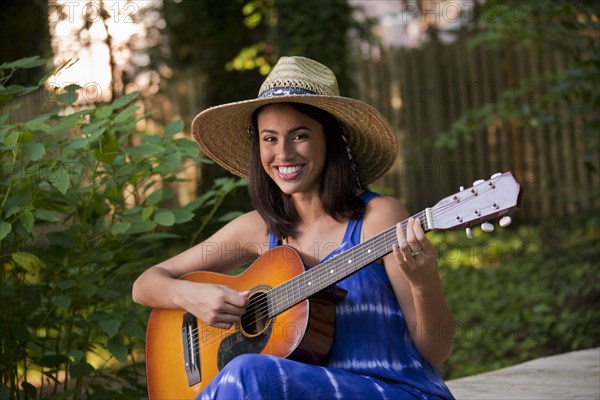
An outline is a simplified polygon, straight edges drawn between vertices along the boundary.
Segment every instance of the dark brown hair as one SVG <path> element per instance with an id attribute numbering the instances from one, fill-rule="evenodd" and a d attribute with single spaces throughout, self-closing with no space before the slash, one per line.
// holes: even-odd
<path id="1" fill-rule="evenodd" d="M 318 108 L 309 105 L 298 103 L 282 103 L 290 106 L 299 112 L 320 123 L 323 127 L 326 145 L 326 159 L 322 178 L 320 183 L 319 194 L 324 211 L 337 221 L 341 221 L 358 218 L 364 212 L 365 206 L 361 199 L 356 196 L 356 181 L 342 136 L 342 125 L 338 120 L 328 113 Z M 260 108 L 253 113 L 253 126 L 251 130 L 254 137 L 251 148 L 249 172 L 249 193 L 252 204 L 265 221 L 270 232 L 280 239 L 297 233 L 298 215 L 289 195 L 283 193 L 261 165 L 257 121 L 257 116 L 261 109 Z"/>

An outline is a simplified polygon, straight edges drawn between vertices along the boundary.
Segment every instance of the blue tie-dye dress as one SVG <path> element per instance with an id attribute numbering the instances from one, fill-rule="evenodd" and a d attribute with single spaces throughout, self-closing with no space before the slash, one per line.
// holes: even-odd
<path id="1" fill-rule="evenodd" d="M 257 354 L 240 355 L 231 361 L 213 380 L 197 398 L 226 400 L 245 399 L 303 399 L 453 399 L 452 395 L 436 369 L 419 352 L 410 338 L 404 318 L 383 265 L 373 263 L 341 281 L 337 284 L 349 292 L 346 298 L 336 306 L 336 326 L 333 346 L 327 358 L 322 366 L 311 365 L 267 355 Z M 362 218 L 349 222 L 341 246 L 323 260 L 324 261 L 361 242 Z M 378 195 L 372 192 L 366 192 L 360 197 L 365 203 Z M 277 239 L 270 234 L 270 248 L 278 245 Z"/>

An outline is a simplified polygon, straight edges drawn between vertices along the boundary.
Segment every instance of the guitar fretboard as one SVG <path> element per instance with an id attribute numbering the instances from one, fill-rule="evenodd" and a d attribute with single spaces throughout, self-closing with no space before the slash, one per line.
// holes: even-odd
<path id="1" fill-rule="evenodd" d="M 390 253 L 393 245 L 397 243 L 396 227 L 394 226 L 345 251 L 268 291 L 266 295 L 270 318 L 275 316 L 331 285 L 336 283 L 353 273 Z M 424 211 L 413 216 L 414 219 L 419 219 L 425 232 L 429 230 L 427 219 Z M 404 220 L 401 224 L 405 234 L 408 220 Z"/>

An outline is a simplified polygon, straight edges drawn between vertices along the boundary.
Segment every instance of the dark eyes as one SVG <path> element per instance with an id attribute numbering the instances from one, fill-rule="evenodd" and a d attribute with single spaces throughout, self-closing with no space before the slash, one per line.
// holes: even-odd
<path id="1" fill-rule="evenodd" d="M 296 141 L 308 139 L 309 135 L 305 133 L 299 133 L 292 136 L 291 140 Z M 278 140 L 276 136 L 264 136 L 262 140 L 265 142 L 275 142 Z"/>

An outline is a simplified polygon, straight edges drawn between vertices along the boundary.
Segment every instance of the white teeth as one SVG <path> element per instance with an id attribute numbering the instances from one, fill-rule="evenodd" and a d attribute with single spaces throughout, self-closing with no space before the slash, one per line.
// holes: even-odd
<path id="1" fill-rule="evenodd" d="M 299 166 L 291 166 L 289 167 L 279 167 L 279 170 L 281 174 L 286 175 L 294 173 L 298 171 L 303 167 Z"/>

